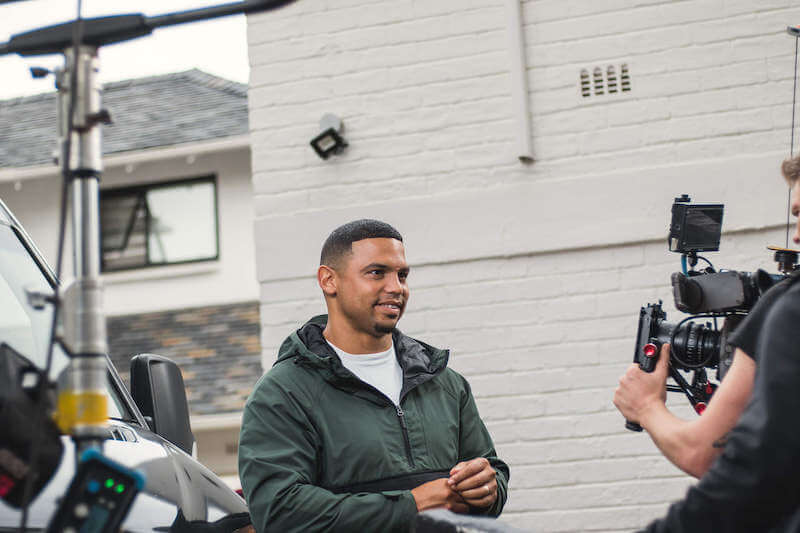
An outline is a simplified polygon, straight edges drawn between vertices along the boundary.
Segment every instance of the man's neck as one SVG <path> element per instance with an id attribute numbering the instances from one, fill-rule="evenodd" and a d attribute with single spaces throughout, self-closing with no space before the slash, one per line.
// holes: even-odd
<path id="1" fill-rule="evenodd" d="M 391 347 L 392 341 L 392 335 L 388 333 L 378 337 L 354 330 L 346 325 L 341 325 L 329 320 L 323 332 L 324 337 L 332 344 L 347 353 L 352 354 L 372 354 L 386 351 Z"/>

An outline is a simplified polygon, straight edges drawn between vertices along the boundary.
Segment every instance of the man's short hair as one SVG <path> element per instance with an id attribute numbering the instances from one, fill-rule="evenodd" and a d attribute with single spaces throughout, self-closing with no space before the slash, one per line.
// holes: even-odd
<path id="1" fill-rule="evenodd" d="M 360 240 L 374 238 L 391 238 L 403 242 L 401 234 L 392 226 L 384 222 L 372 219 L 360 219 L 345 224 L 333 230 L 324 243 L 321 252 L 320 265 L 325 265 L 335 269 L 340 266 L 341 260 L 346 254 L 352 253 L 352 243 Z"/>
<path id="2" fill-rule="evenodd" d="M 800 179 L 800 154 L 790 159 L 788 159 L 783 162 L 781 167 L 782 173 L 787 182 L 790 186 L 794 186 Z"/>

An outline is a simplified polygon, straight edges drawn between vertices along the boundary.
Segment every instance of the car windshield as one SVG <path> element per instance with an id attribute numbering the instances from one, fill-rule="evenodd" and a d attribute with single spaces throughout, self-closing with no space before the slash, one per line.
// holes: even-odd
<path id="1" fill-rule="evenodd" d="M 51 327 L 53 309 L 50 304 L 39 310 L 30 305 L 28 295 L 36 292 L 52 294 L 53 290 L 44 274 L 28 250 L 9 226 L 0 223 L 0 343 L 6 343 L 40 368 L 45 369 Z M 131 418 L 122 414 L 127 411 L 116 390 L 111 384 L 107 376 L 106 391 L 111 401 L 108 402 L 109 416 L 113 418 Z M 53 350 L 53 358 L 49 375 L 54 382 L 70 361 L 57 343 Z"/>

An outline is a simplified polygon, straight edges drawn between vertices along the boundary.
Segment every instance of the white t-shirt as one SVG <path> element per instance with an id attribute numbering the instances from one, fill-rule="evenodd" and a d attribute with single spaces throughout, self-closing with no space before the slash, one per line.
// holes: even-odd
<path id="1" fill-rule="evenodd" d="M 393 343 L 388 351 L 371 354 L 352 354 L 345 352 L 326 340 L 338 355 L 344 367 L 350 371 L 361 380 L 377 389 L 393 401 L 395 405 L 399 405 L 402 386 L 403 372 L 397 360 Z"/>

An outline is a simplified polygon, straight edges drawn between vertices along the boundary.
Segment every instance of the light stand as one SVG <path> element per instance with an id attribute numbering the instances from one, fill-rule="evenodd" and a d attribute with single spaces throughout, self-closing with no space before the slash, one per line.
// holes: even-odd
<path id="1" fill-rule="evenodd" d="M 97 47 L 80 45 L 76 53 L 74 48 L 65 49 L 65 68 L 56 70 L 56 84 L 58 91 L 59 141 L 64 148 L 69 137 L 70 150 L 61 149 L 61 163 L 64 168 L 71 199 L 72 213 L 74 279 L 65 287 L 60 295 L 63 317 L 62 341 L 71 358 L 60 385 L 57 410 L 59 424 L 62 430 L 70 433 L 75 441 L 78 457 L 87 447 L 101 447 L 106 434 L 107 416 L 107 398 L 105 392 L 106 368 L 105 355 L 107 351 L 105 316 L 103 310 L 103 288 L 100 276 L 99 205 L 99 180 L 102 173 L 101 123 L 108 122 L 108 114 L 100 109 L 101 91 L 97 78 L 98 68 Z M 69 131 L 71 107 L 73 114 L 71 118 L 72 131 Z M 73 91 L 75 106 L 70 106 Z"/>

